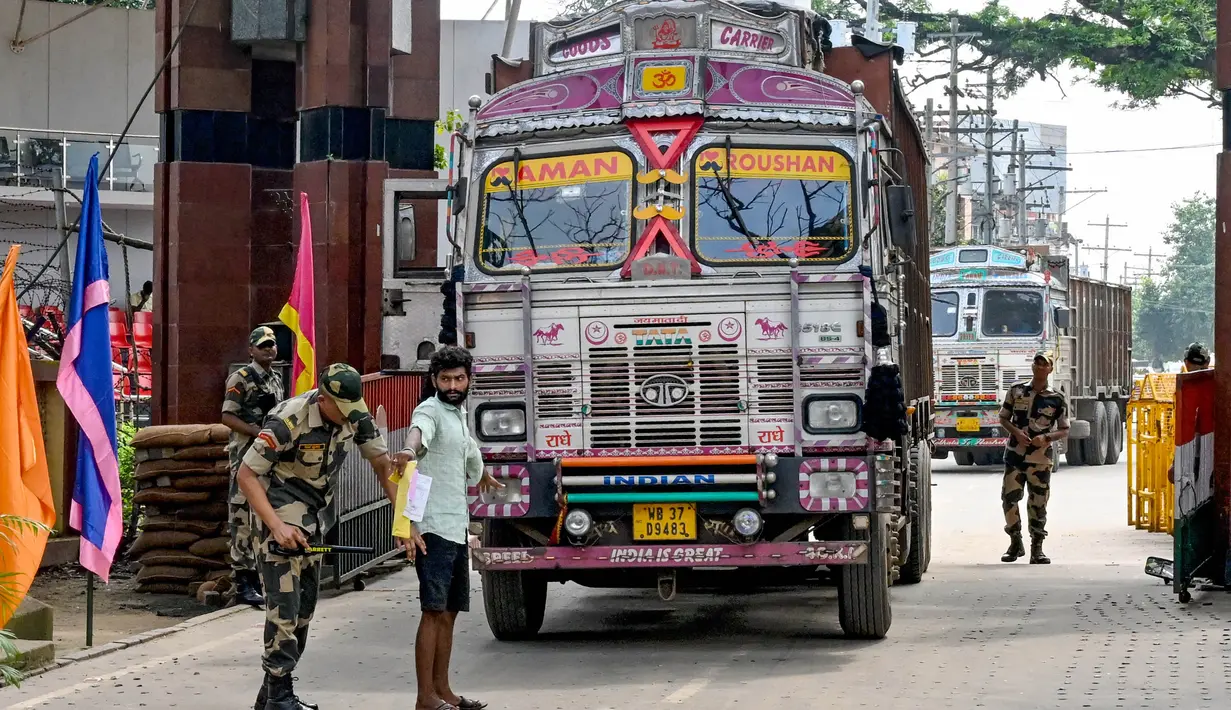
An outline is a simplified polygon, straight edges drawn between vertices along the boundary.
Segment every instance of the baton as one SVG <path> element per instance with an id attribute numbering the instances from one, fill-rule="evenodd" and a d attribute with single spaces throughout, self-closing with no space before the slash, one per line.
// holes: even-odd
<path id="1" fill-rule="evenodd" d="M 304 556 L 319 554 L 342 554 L 346 553 L 375 555 L 375 547 L 336 545 L 311 545 L 307 549 L 301 548 L 287 549 L 276 543 L 271 543 L 269 550 L 271 554 L 289 557 Z"/>

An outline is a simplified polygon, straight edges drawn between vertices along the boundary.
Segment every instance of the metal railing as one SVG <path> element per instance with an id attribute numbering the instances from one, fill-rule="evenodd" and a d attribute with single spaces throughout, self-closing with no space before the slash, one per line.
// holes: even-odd
<path id="1" fill-rule="evenodd" d="M 158 158 L 159 136 L 129 134 L 122 143 L 118 135 L 84 131 L 0 127 L 0 185 L 54 187 L 57 174 L 65 186 L 79 189 L 83 186 L 91 155 L 100 153 L 100 168 L 109 156 L 115 154 L 99 189 L 139 192 L 153 192 L 154 171 Z"/>
<path id="2" fill-rule="evenodd" d="M 338 512 L 337 523 L 329 535 L 329 543 L 340 545 L 369 546 L 375 548 L 376 554 L 370 557 L 345 554 L 327 561 L 332 567 L 331 582 L 335 588 L 351 580 L 357 590 L 363 588 L 362 573 L 400 554 L 392 537 L 394 511 L 371 467 L 359 454 L 356 448 L 349 444 L 350 449 L 336 488 L 333 502 Z M 404 444 L 413 410 L 419 401 L 423 381 L 421 376 L 407 373 L 386 374 L 378 373 L 363 376 L 363 392 L 365 402 L 374 416 L 379 406 L 384 408 L 387 421 L 386 442 L 391 453 L 400 450 Z"/>
<path id="3" fill-rule="evenodd" d="M 1171 534 L 1174 527 L 1174 488 L 1167 475 L 1175 456 L 1175 375 L 1161 374 L 1148 374 L 1136 383 L 1126 410 L 1126 435 L 1128 512 L 1128 524 L 1138 529 Z"/>

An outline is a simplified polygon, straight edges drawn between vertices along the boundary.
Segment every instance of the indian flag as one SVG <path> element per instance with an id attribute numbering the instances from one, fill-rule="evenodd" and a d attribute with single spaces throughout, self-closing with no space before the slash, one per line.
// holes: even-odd
<path id="1" fill-rule="evenodd" d="M 301 236 L 295 276 L 289 300 L 279 314 L 279 320 L 288 326 L 295 337 L 292 377 L 293 383 L 293 395 L 298 395 L 316 387 L 314 308 L 314 283 L 311 228 L 308 196 L 301 191 Z"/>

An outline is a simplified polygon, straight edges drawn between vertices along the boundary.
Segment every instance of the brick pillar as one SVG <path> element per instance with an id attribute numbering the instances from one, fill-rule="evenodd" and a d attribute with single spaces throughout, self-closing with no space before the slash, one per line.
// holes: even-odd
<path id="1" fill-rule="evenodd" d="M 199 0 L 172 62 L 157 88 L 156 109 L 162 116 L 162 146 L 155 184 L 155 423 L 217 422 L 228 364 L 246 359 L 248 333 L 255 324 L 274 321 L 291 288 L 299 230 L 298 192 L 308 193 L 313 227 L 318 364 L 344 360 L 366 373 L 380 368 L 383 192 L 386 177 L 434 177 L 432 148 L 439 92 L 439 10 L 436 3 L 401 0 L 310 0 L 306 35 L 269 42 L 263 33 L 300 30 L 247 22 L 272 6 L 277 16 L 277 0 Z M 193 0 L 166 0 L 157 7 L 156 57 L 160 64 Z M 435 203 L 416 205 L 416 220 L 425 238 L 418 253 L 426 266 L 435 267 Z M 393 56 L 393 7 L 413 14 L 413 55 Z M 250 50 L 232 42 L 231 2 L 246 3 L 236 33 L 255 44 Z M 293 152 L 298 128 L 300 152 Z"/>
<path id="2" fill-rule="evenodd" d="M 308 193 L 315 246 L 318 362 L 345 361 L 366 373 L 380 368 L 381 336 L 383 184 L 387 177 L 436 176 L 431 163 L 439 90 L 439 9 L 437 3 L 417 2 L 403 6 L 413 8 L 413 55 L 391 56 L 393 0 L 310 0 L 307 39 L 301 56 L 299 91 L 300 151 L 294 173 L 295 191 Z M 431 218 L 434 236 L 434 204 L 423 219 Z M 435 267 L 434 238 L 430 256 Z"/>
<path id="3" fill-rule="evenodd" d="M 294 140 L 294 63 L 251 59 L 248 52 L 230 41 L 231 0 L 199 0 L 191 18 L 184 18 L 193 0 L 167 0 L 157 6 L 155 55 L 160 64 L 180 28 L 187 26 L 172 60 L 157 85 L 156 108 L 161 118 L 162 147 L 155 182 L 155 324 L 153 418 L 156 423 L 201 423 L 218 421 L 228 364 L 247 359 L 247 335 L 256 323 L 272 321 L 287 296 L 292 271 L 290 210 L 279 208 L 278 188 L 283 202 L 289 201 Z"/>
<path id="4" fill-rule="evenodd" d="M 250 109 L 251 61 L 229 39 L 230 0 L 199 0 L 175 54 L 157 86 L 156 109 L 161 115 L 163 145 L 155 179 L 155 276 L 154 421 L 160 423 L 212 422 L 218 419 L 227 363 L 243 356 L 250 301 L 250 231 L 252 169 L 246 154 L 246 118 Z M 157 5 L 155 53 L 160 63 L 181 26 L 192 0 L 168 0 Z"/>

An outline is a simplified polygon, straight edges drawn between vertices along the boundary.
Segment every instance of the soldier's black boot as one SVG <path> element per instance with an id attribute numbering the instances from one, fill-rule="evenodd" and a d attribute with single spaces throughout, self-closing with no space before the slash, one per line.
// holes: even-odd
<path id="1" fill-rule="evenodd" d="M 265 710 L 268 697 L 268 675 L 265 680 L 263 680 L 254 705 L 254 710 Z"/>
<path id="2" fill-rule="evenodd" d="M 1043 539 L 1032 539 L 1031 553 L 1030 558 L 1030 564 L 1050 564 L 1050 560 L 1044 553 L 1042 547 L 1043 543 Z"/>
<path id="3" fill-rule="evenodd" d="M 234 573 L 236 588 L 235 598 L 237 603 L 244 604 L 260 608 L 264 608 L 264 599 L 259 590 L 259 578 L 256 572 L 249 570 L 245 570 Z"/>
<path id="4" fill-rule="evenodd" d="M 266 702 L 260 710 L 319 710 L 317 705 L 307 703 L 299 699 L 295 694 L 293 688 L 293 680 L 291 676 L 276 677 L 266 674 L 265 685 Z"/>
<path id="5" fill-rule="evenodd" d="M 1010 546 L 1004 555 L 1002 555 L 1002 562 L 1010 563 L 1015 561 L 1026 554 L 1026 553 L 1021 535 L 1012 535 Z"/>

